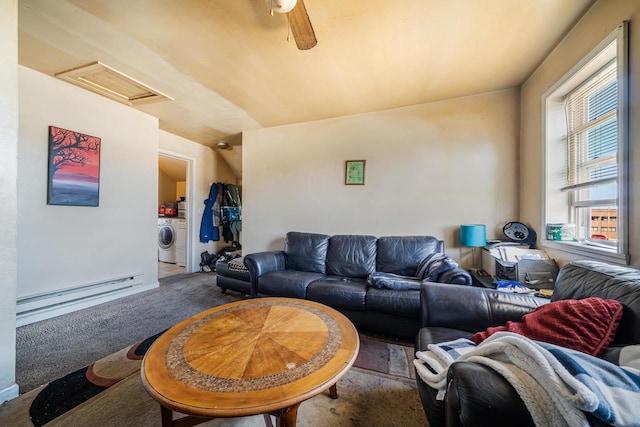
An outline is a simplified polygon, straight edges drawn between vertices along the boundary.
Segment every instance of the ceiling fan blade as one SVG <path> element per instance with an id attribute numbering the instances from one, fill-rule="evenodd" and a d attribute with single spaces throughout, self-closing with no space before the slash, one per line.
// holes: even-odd
<path id="1" fill-rule="evenodd" d="M 305 6 L 303 0 L 298 0 L 296 5 L 287 15 L 289 22 L 297 47 L 301 50 L 307 50 L 312 48 L 318 43 Z"/>

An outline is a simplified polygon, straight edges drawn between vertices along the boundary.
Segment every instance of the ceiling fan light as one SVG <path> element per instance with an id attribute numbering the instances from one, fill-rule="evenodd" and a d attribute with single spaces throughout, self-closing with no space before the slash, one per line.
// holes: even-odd
<path id="1" fill-rule="evenodd" d="M 265 3 L 270 7 L 272 12 L 285 13 L 289 12 L 296 6 L 297 0 L 265 0 Z"/>

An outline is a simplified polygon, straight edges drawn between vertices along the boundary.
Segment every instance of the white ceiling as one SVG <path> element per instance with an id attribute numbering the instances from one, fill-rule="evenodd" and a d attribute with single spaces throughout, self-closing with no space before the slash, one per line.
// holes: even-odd
<path id="1" fill-rule="evenodd" d="M 304 0 L 318 40 L 317 46 L 307 51 L 298 50 L 294 42 L 287 42 L 288 23 L 284 15 L 271 16 L 263 0 L 19 0 L 19 64 L 52 75 L 97 60 L 167 95 L 175 100 L 134 107 L 158 117 L 164 130 L 208 146 L 230 139 L 233 149 L 220 152 L 237 173 L 241 174 L 240 131 L 381 110 L 487 92 L 520 86 L 594 1 L 590 0 Z"/>

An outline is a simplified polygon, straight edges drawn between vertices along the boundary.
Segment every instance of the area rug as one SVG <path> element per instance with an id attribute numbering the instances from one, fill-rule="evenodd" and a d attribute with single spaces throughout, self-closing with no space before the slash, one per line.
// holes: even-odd
<path id="1" fill-rule="evenodd" d="M 140 376 L 140 365 L 145 352 L 160 334 L 157 334 L 95 362 L 83 368 L 24 394 L 17 398 L 0 406 L 0 425 L 15 426 L 85 426 L 89 425 L 112 426 L 156 426 L 160 424 L 160 406 L 148 396 L 141 383 Z M 349 373 L 338 382 L 338 399 L 331 399 L 327 391 L 301 404 L 298 413 L 298 426 L 401 426 L 405 427 L 426 425 L 426 420 L 419 399 L 411 366 L 412 348 L 403 345 L 361 337 L 361 348 L 358 359 Z M 261 416 L 211 420 L 202 426 L 265 426 L 265 419 Z"/>
<path id="2" fill-rule="evenodd" d="M 161 279 L 158 288 L 127 296 L 108 302 L 17 328 L 16 333 L 16 381 L 22 394 L 63 376 L 72 371 L 78 370 L 131 344 L 155 334 L 176 324 L 183 320 L 212 307 L 244 299 L 243 295 L 233 292 L 221 293 L 216 284 L 216 275 L 209 273 L 189 273 Z"/>
<path id="3" fill-rule="evenodd" d="M 368 370 L 405 378 L 415 379 L 415 370 L 413 366 L 414 351 L 413 347 L 378 339 L 360 334 L 360 350 L 354 366 Z"/>

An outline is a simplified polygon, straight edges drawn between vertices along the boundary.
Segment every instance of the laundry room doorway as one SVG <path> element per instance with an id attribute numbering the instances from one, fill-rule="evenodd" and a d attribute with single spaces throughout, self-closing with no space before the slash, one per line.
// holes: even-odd
<path id="1" fill-rule="evenodd" d="M 184 273 L 192 272 L 193 258 L 192 244 L 193 224 L 193 204 L 195 159 L 164 150 L 159 150 L 158 161 L 158 269 L 158 279 Z"/>

